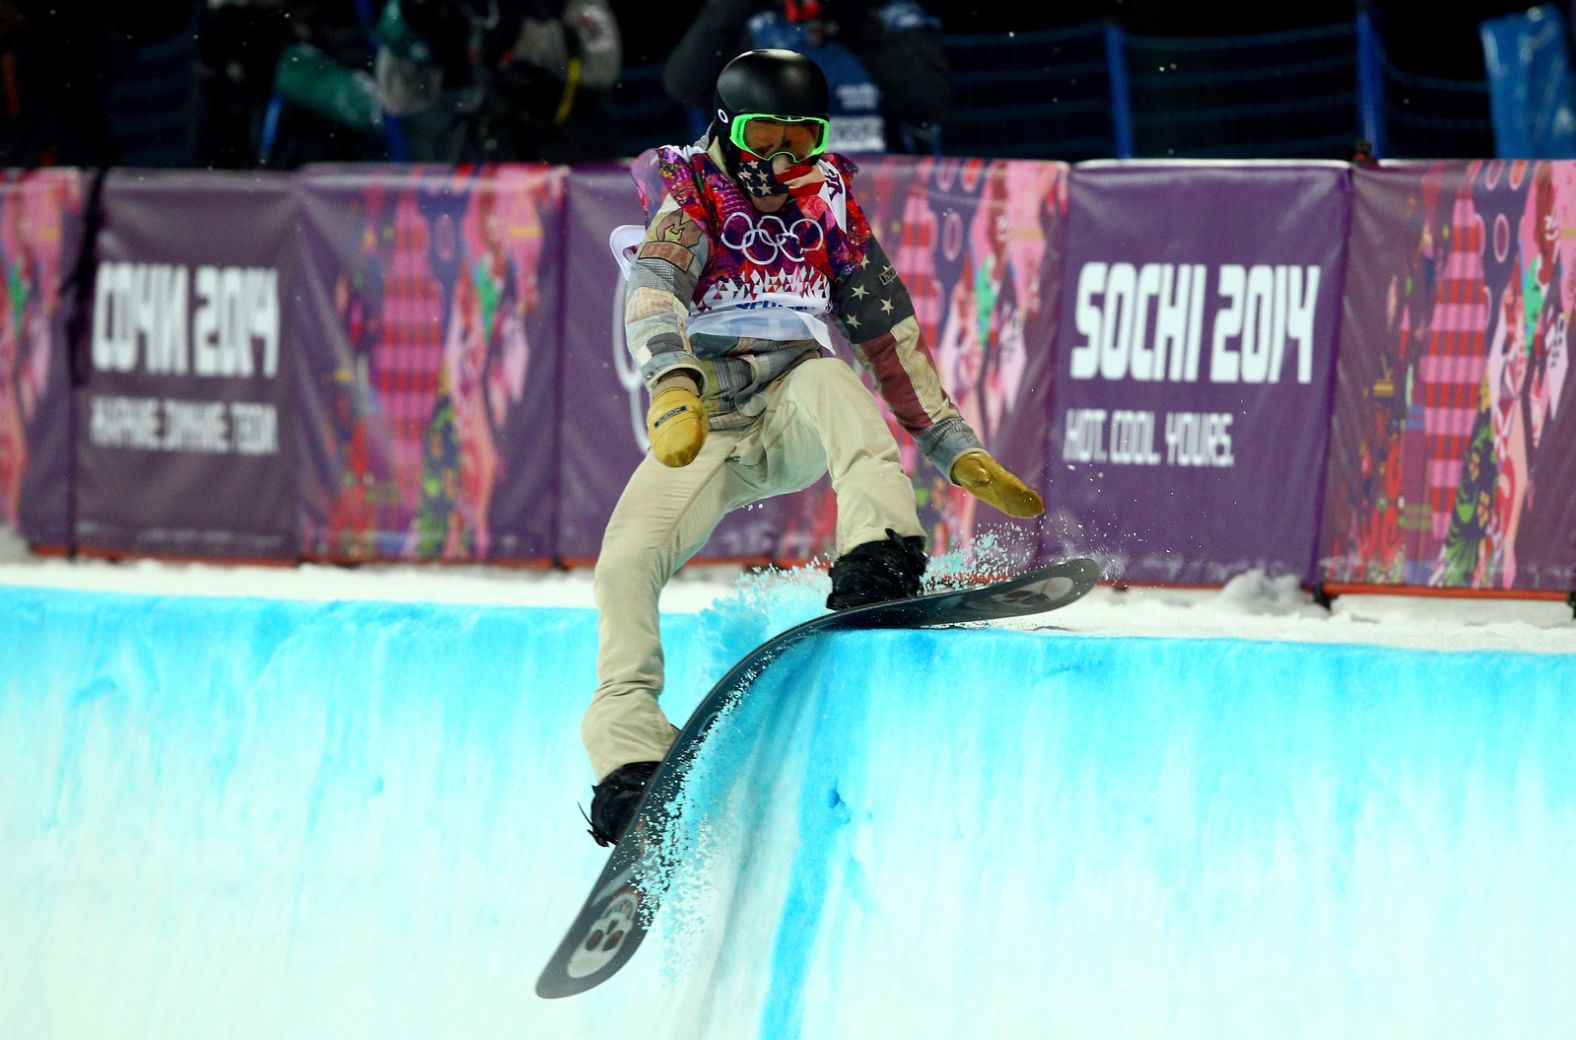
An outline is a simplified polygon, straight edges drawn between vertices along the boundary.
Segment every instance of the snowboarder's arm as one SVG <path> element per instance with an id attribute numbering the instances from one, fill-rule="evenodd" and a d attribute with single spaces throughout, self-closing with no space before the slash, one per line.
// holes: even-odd
<path id="1" fill-rule="evenodd" d="M 918 325 L 908 292 L 872 232 L 860 264 L 834 284 L 833 299 L 840 326 L 862 363 L 872 372 L 882 395 L 902 427 L 911 434 L 926 457 L 953 483 L 1008 515 L 1021 518 L 1037 516 L 1044 510 L 1041 497 L 991 457 L 945 392 L 929 348 Z"/>
<path id="2" fill-rule="evenodd" d="M 709 246 L 705 226 L 670 196 L 665 196 L 655 212 L 629 272 L 625 306 L 626 345 L 649 388 L 660 380 L 681 371 L 692 375 L 698 388 L 704 385 L 703 369 L 689 347 L 686 331 L 690 300 L 705 263 Z"/>
<path id="3" fill-rule="evenodd" d="M 983 450 L 978 437 L 945 392 L 928 345 L 919 326 L 909 294 L 873 233 L 869 235 L 862 260 L 851 272 L 838 278 L 833 285 L 833 305 L 838 324 L 862 364 L 870 371 L 884 400 L 901 426 L 914 437 L 923 454 L 950 480 L 955 462 L 967 452 Z"/>

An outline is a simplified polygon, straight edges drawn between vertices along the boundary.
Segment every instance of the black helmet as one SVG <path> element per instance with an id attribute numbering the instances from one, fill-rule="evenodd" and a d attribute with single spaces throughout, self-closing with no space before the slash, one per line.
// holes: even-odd
<path id="1" fill-rule="evenodd" d="M 719 75 L 715 90 L 711 129 L 715 136 L 727 143 L 733 117 L 741 113 L 757 113 L 826 119 L 829 112 L 829 88 L 823 72 L 813 60 L 800 53 L 784 49 L 759 49 L 743 53 L 728 63 Z"/>

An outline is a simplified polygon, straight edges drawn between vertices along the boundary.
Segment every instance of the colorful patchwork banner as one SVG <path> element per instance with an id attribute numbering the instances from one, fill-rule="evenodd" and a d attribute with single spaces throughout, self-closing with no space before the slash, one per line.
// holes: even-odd
<path id="1" fill-rule="evenodd" d="M 992 453 L 1032 485 L 1039 486 L 1047 461 L 1044 428 L 1048 420 L 1067 204 L 1068 166 L 1060 163 L 895 157 L 863 157 L 853 186 L 874 231 L 907 287 L 945 389 Z M 1039 554 L 1039 535 L 1033 522 L 1015 521 L 984 506 L 933 468 L 877 398 L 901 447 L 934 553 L 968 545 L 984 531 L 1021 561 Z M 833 550 L 836 511 L 829 484 L 824 480 L 793 503 L 778 552 L 783 559 L 802 559 Z"/>
<path id="2" fill-rule="evenodd" d="M 300 415 L 303 446 L 301 549 L 307 557 L 343 560 L 549 560 L 554 554 L 554 518 L 561 418 L 560 325 L 564 318 L 560 228 L 566 168 L 539 166 L 441 168 L 356 166 L 315 168 L 298 176 L 303 289 L 292 300 L 294 320 L 314 333 L 301 342 Z"/>
<path id="3" fill-rule="evenodd" d="M 70 492 L 71 478 L 71 404 L 66 324 L 76 303 L 74 287 L 65 284 L 78 263 L 86 178 L 72 169 L 0 172 L 0 259 L 6 276 L 0 287 L 0 525 L 11 527 L 36 546 L 62 548 L 71 544 Z"/>
<path id="4" fill-rule="evenodd" d="M 989 447 L 1010 467 L 1036 482 L 1045 467 L 1045 437 L 1055 317 L 1060 287 L 1061 227 L 1067 205 L 1065 164 L 882 157 L 863 160 L 853 186 L 876 234 L 902 274 L 946 388 Z M 644 450 L 646 394 L 623 346 L 623 284 L 605 240 L 614 226 L 643 223 L 638 195 L 628 169 L 578 170 L 571 181 L 566 256 L 565 376 L 575 404 L 565 418 L 565 466 L 576 478 L 561 486 L 560 552 L 573 563 L 594 558 L 608 514 Z M 716 531 L 698 559 L 807 559 L 833 550 L 836 501 L 825 478 L 806 492 L 771 500 L 732 514 Z M 923 517 L 937 551 L 967 544 L 980 529 L 1000 529 L 1032 555 L 1038 548 L 1037 532 L 1002 516 L 978 511 L 978 502 L 934 472 L 890 414 L 886 416 L 914 479 Z M 844 347 L 843 361 L 856 364 Z"/>
<path id="5" fill-rule="evenodd" d="M 1139 582 L 1217 584 L 1251 568 L 1313 578 L 1318 504 L 1323 477 L 1349 208 L 1349 172 L 1343 164 L 1138 164 L 1083 165 L 1073 170 L 1050 443 L 1049 549 L 1100 554 L 1112 561 L 1108 571 Z"/>
<path id="6" fill-rule="evenodd" d="M 1331 581 L 1465 588 L 1571 589 L 1576 571 L 1576 411 L 1568 385 L 1568 328 L 1576 302 L 1576 163 L 1492 162 L 1396 165 L 1356 171 L 1349 286 L 1346 295 L 1321 548 L 1322 577 Z"/>
<path id="7" fill-rule="evenodd" d="M 300 334 L 289 327 L 282 312 L 295 249 L 293 192 L 289 175 L 114 171 L 105 183 L 86 356 L 87 379 L 77 393 L 77 542 L 86 549 L 199 557 L 294 558 L 297 473 L 291 422 L 295 405 L 291 377 Z"/>

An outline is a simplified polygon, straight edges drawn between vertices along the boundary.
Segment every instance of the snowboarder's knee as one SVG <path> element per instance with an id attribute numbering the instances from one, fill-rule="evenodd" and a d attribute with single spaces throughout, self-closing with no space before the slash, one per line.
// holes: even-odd
<path id="1" fill-rule="evenodd" d="M 644 597 L 655 600 L 666 580 L 663 564 L 658 554 L 632 547 L 604 547 L 595 567 L 593 582 L 593 595 L 599 607 L 609 603 L 627 605 Z"/>

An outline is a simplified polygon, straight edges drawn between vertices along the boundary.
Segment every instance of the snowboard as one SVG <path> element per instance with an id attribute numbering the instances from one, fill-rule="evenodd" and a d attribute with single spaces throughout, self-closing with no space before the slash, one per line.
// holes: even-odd
<path id="1" fill-rule="evenodd" d="M 1088 593 L 1100 580 L 1099 564 L 1077 557 L 998 582 L 943 591 L 825 614 L 786 630 L 750 652 L 718 682 L 696 708 L 649 784 L 635 815 L 563 939 L 537 980 L 536 993 L 543 998 L 567 997 L 592 989 L 617 973 L 636 952 L 653 920 L 661 897 L 661 877 L 666 866 L 663 849 L 666 823 L 693 754 L 721 712 L 747 692 L 762 669 L 792 646 L 824 633 L 853 630 L 940 627 L 1032 615 L 1066 606 Z M 656 883 L 643 886 L 642 877 L 651 877 Z"/>

